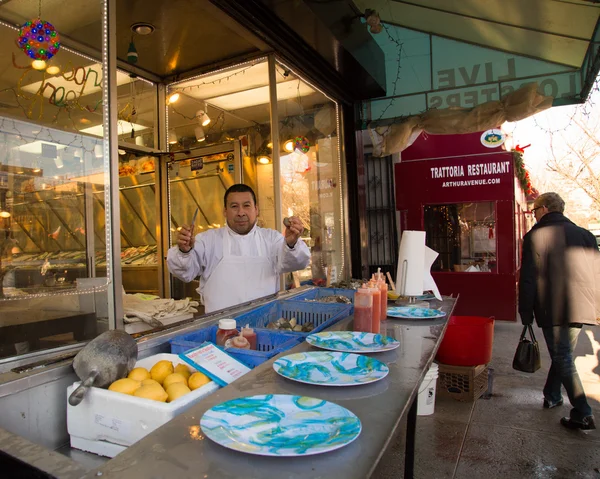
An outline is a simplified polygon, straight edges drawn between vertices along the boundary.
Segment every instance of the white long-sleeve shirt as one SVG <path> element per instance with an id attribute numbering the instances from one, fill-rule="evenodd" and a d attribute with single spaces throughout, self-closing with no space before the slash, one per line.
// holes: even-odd
<path id="1" fill-rule="evenodd" d="M 167 255 L 167 264 L 171 273 L 183 281 L 188 283 L 200 275 L 200 290 L 223 257 L 223 235 L 230 234 L 231 250 L 231 256 L 259 256 L 252 234 L 257 234 L 264 250 L 271 261 L 274 275 L 290 272 L 306 268 L 310 259 L 310 252 L 303 240 L 299 239 L 292 249 L 288 246 L 281 232 L 270 229 L 261 228 L 256 225 L 247 235 L 239 235 L 227 226 L 217 229 L 212 229 L 196 235 L 194 248 L 187 253 L 181 252 L 177 246 L 170 248 Z"/>

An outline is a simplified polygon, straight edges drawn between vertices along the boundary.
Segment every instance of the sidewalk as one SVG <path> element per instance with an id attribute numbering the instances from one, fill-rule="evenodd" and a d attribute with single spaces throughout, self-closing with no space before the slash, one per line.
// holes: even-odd
<path id="1" fill-rule="evenodd" d="M 569 415 L 570 405 L 566 397 L 564 406 L 548 410 L 542 408 L 542 390 L 550 362 L 541 330 L 535 330 L 542 355 L 542 368 L 532 375 L 512 370 L 512 360 L 522 327 L 519 323 L 496 322 L 493 357 L 490 367 L 494 369 L 493 396 L 488 400 L 480 399 L 472 403 L 463 403 L 437 396 L 434 415 L 419 416 L 417 422 L 415 477 L 421 479 L 439 479 L 443 478 L 462 479 L 503 479 L 538 478 L 543 479 L 600 478 L 600 429 L 585 432 L 568 430 L 559 424 L 560 417 Z M 585 327 L 580 335 L 576 353 L 576 364 L 596 420 L 600 427 L 600 327 Z M 383 458 L 372 477 L 379 479 L 401 478 L 403 473 L 404 438 L 402 433 Z"/>

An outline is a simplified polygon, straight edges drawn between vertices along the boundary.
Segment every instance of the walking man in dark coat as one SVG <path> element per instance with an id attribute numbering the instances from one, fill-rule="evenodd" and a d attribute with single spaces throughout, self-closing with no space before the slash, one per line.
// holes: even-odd
<path id="1" fill-rule="evenodd" d="M 573 352 L 583 324 L 597 324 L 596 293 L 594 265 L 597 261 L 598 250 L 595 238 L 590 232 L 576 225 L 563 215 L 565 203 L 557 193 L 544 193 L 535 200 L 533 211 L 537 222 L 524 238 L 521 272 L 519 282 L 519 311 L 523 325 L 533 324 L 534 316 L 538 325 L 542 328 L 552 362 L 543 392 L 544 398 L 543 407 L 550 409 L 564 404 L 560 386 L 564 387 L 572 407 L 570 416 L 561 418 L 561 425 L 573 429 L 595 429 L 595 422 L 574 362 Z"/>

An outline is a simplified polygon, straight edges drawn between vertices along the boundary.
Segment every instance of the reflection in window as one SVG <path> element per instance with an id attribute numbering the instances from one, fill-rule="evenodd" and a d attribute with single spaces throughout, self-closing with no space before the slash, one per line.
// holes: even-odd
<path id="1" fill-rule="evenodd" d="M 493 202 L 453 204 L 445 205 L 429 205 L 424 207 L 424 214 L 427 245 L 440 254 L 432 267 L 432 271 L 479 272 L 496 272 L 496 248 L 495 207 Z"/>
<path id="2" fill-rule="evenodd" d="M 318 284 L 325 282 L 328 272 L 333 283 L 344 276 L 344 223 L 342 211 L 342 184 L 341 177 L 337 104 L 331 99 L 295 74 L 279 62 L 276 69 L 279 123 L 282 212 L 284 216 L 294 215 L 299 217 L 305 225 L 305 240 L 311 249 L 311 266 L 305 270 L 298 272 L 300 281 L 312 280 Z"/>

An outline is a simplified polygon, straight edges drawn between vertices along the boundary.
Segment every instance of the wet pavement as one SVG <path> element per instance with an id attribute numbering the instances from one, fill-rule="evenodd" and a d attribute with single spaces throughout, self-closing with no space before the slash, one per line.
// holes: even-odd
<path id="1" fill-rule="evenodd" d="M 521 330 L 520 323 L 496 322 L 493 357 L 490 366 L 494 371 L 492 395 L 489 399 L 479 399 L 474 402 L 461 402 L 437 395 L 434 415 L 418 416 L 417 427 L 415 477 L 419 479 L 538 478 L 543 479 L 600 478 L 600 429 L 592 431 L 570 431 L 559 424 L 560 417 L 569 415 L 570 406 L 565 394 L 565 405 L 549 410 L 542 408 L 542 390 L 550 363 L 545 343 L 541 342 L 542 368 L 532 375 L 512 370 L 512 360 Z M 600 328 L 583 327 L 576 350 L 576 364 L 597 423 L 600 424 Z M 403 471 L 404 439 L 401 433 L 383 457 L 373 477 L 377 479 L 401 478 Z M 536 337 L 543 340 L 542 331 L 536 328 Z"/>

